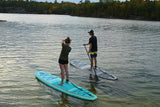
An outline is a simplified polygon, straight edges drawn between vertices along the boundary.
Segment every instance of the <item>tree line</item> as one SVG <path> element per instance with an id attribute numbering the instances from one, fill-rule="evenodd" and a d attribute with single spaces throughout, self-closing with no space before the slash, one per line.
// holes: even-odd
<path id="1" fill-rule="evenodd" d="M 155 20 L 160 21 L 160 1 L 155 1 L 145 0 L 147 1 L 139 0 L 134 0 L 122 2 L 118 1 L 109 2 L 89 3 L 91 2 L 86 3 L 82 3 L 82 2 L 78 4 L 67 2 L 56 3 L 40 2 L 25 0 L 1 0 L 0 3 L 0 12 L 3 13 L 27 13 L 46 14 L 64 14 L 76 16 L 94 17 L 105 18 L 114 18 L 131 19 L 150 20 Z"/>

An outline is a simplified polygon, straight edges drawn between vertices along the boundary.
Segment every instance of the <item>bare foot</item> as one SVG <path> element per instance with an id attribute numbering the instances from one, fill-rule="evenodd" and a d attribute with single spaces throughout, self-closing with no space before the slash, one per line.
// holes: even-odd
<path id="1" fill-rule="evenodd" d="M 93 69 L 91 68 L 87 69 L 90 71 Z"/>
<path id="2" fill-rule="evenodd" d="M 57 84 L 62 86 L 63 84 L 64 83 L 59 83 Z"/>

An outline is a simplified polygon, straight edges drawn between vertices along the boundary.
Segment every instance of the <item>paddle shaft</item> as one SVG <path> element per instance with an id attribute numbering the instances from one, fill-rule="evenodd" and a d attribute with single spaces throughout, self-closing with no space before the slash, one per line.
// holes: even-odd
<path id="1" fill-rule="evenodd" d="M 91 63 L 91 59 L 89 55 L 88 56 L 88 52 L 86 46 L 84 46 L 88 57 Z"/>
<path id="2" fill-rule="evenodd" d="M 86 52 L 91 63 L 92 63 L 91 60 L 90 55 L 89 57 L 88 52 L 86 46 L 84 45 Z M 98 79 L 96 72 L 94 68 L 95 75 Z"/>

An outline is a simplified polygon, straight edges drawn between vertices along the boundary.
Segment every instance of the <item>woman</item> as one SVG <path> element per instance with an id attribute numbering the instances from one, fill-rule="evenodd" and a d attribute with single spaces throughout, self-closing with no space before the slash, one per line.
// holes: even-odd
<path id="1" fill-rule="evenodd" d="M 59 59 L 59 64 L 61 71 L 61 83 L 57 84 L 59 85 L 63 85 L 64 76 L 64 72 L 66 72 L 66 80 L 67 84 L 69 80 L 68 65 L 68 56 L 71 50 L 70 43 L 71 43 L 71 39 L 68 37 L 64 40 L 62 40 L 62 48 L 61 53 Z"/>

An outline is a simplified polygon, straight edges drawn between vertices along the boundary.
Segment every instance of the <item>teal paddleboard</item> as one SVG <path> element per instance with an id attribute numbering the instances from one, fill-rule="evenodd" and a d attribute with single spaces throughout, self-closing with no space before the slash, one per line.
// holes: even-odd
<path id="1" fill-rule="evenodd" d="M 75 84 L 70 82 L 66 83 L 64 79 L 64 84 L 62 86 L 57 84 L 61 82 L 61 78 L 58 77 L 54 75 L 52 75 L 48 73 L 41 71 L 37 71 L 35 74 L 36 78 L 45 84 L 51 87 L 52 88 L 64 93 L 74 97 L 86 100 L 96 100 L 97 98 L 98 97 L 87 90 Z"/>

